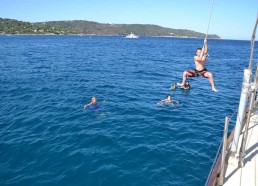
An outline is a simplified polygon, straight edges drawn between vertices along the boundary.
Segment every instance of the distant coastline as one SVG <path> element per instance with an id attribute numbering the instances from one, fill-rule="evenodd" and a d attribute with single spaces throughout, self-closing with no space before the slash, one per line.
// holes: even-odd
<path id="1" fill-rule="evenodd" d="M 187 38 L 204 38 L 205 34 L 202 33 L 184 29 L 175 29 L 162 27 L 157 25 L 141 24 L 118 24 L 100 23 L 89 21 L 78 20 L 68 21 L 54 21 L 33 23 L 20 21 L 13 19 L 6 19 L 0 18 L 0 34 L 3 35 L 66 35 L 92 36 L 126 36 L 132 32 L 141 37 L 147 36 L 148 37 L 164 37 Z M 207 38 L 220 39 L 218 35 L 214 34 L 210 34 Z"/>
<path id="2" fill-rule="evenodd" d="M 125 36 L 117 35 L 99 35 L 89 34 L 91 35 L 83 34 L 50 34 L 52 33 L 48 34 L 6 34 L 0 33 L 0 36 L 76 36 L 80 37 L 80 36 L 97 37 L 123 37 Z M 173 38 L 190 39 L 202 39 L 204 38 L 196 37 L 188 37 L 180 36 L 182 37 L 178 36 L 140 36 L 143 37 L 149 37 L 166 38 Z M 222 38 L 210 38 L 208 39 L 221 40 L 225 40 Z"/>

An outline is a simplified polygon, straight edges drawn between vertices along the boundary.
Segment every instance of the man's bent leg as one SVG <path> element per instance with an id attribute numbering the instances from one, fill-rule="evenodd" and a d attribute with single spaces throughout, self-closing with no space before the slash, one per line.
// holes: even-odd
<path id="1" fill-rule="evenodd" d="M 179 83 L 176 84 L 183 87 L 185 84 L 187 77 L 187 76 L 191 76 L 190 72 L 189 74 L 188 71 L 184 71 L 182 77 L 182 83 L 181 84 Z"/>
<path id="2" fill-rule="evenodd" d="M 207 72 L 203 75 L 208 78 L 209 78 L 210 83 L 212 87 L 212 91 L 217 92 L 219 91 L 215 88 L 213 74 L 211 72 Z"/>

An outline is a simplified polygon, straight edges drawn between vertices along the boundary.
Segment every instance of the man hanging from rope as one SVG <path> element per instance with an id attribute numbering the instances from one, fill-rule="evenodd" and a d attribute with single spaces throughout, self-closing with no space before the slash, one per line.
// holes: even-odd
<path id="1" fill-rule="evenodd" d="M 212 88 L 212 91 L 217 92 L 219 91 L 215 88 L 213 74 L 206 69 L 205 66 L 208 54 L 208 44 L 206 39 L 205 38 L 203 48 L 198 48 L 196 51 L 196 56 L 194 56 L 195 68 L 194 70 L 187 70 L 183 72 L 182 83 L 177 83 L 177 85 L 182 86 L 180 87 L 184 88 L 187 77 L 194 77 L 201 76 L 205 78 L 209 78 L 210 83 Z"/>

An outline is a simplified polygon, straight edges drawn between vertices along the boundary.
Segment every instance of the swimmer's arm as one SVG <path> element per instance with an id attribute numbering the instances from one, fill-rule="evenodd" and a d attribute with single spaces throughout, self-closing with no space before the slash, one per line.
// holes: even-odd
<path id="1" fill-rule="evenodd" d="M 180 103 L 176 100 L 171 100 L 177 104 L 178 104 Z"/>
<path id="2" fill-rule="evenodd" d="M 88 104 L 84 105 L 84 109 L 85 109 L 93 103 L 91 102 Z"/>

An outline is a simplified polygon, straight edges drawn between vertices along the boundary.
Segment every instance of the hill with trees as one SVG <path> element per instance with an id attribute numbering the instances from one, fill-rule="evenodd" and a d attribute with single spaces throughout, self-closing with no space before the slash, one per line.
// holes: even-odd
<path id="1" fill-rule="evenodd" d="M 22 34 L 45 35 L 85 35 L 108 36 L 124 36 L 129 34 L 132 32 L 137 35 L 142 36 L 148 36 L 171 37 L 175 37 L 204 38 L 206 35 L 202 33 L 184 29 L 175 29 L 162 27 L 157 25 L 143 24 L 118 24 L 100 23 L 89 21 L 80 20 L 66 21 L 57 21 L 39 22 L 33 23 L 20 21 L 12 19 L 6 19 L 0 18 L 0 34 Z M 208 35 L 208 38 L 221 38 L 214 34 L 212 35 Z"/>

